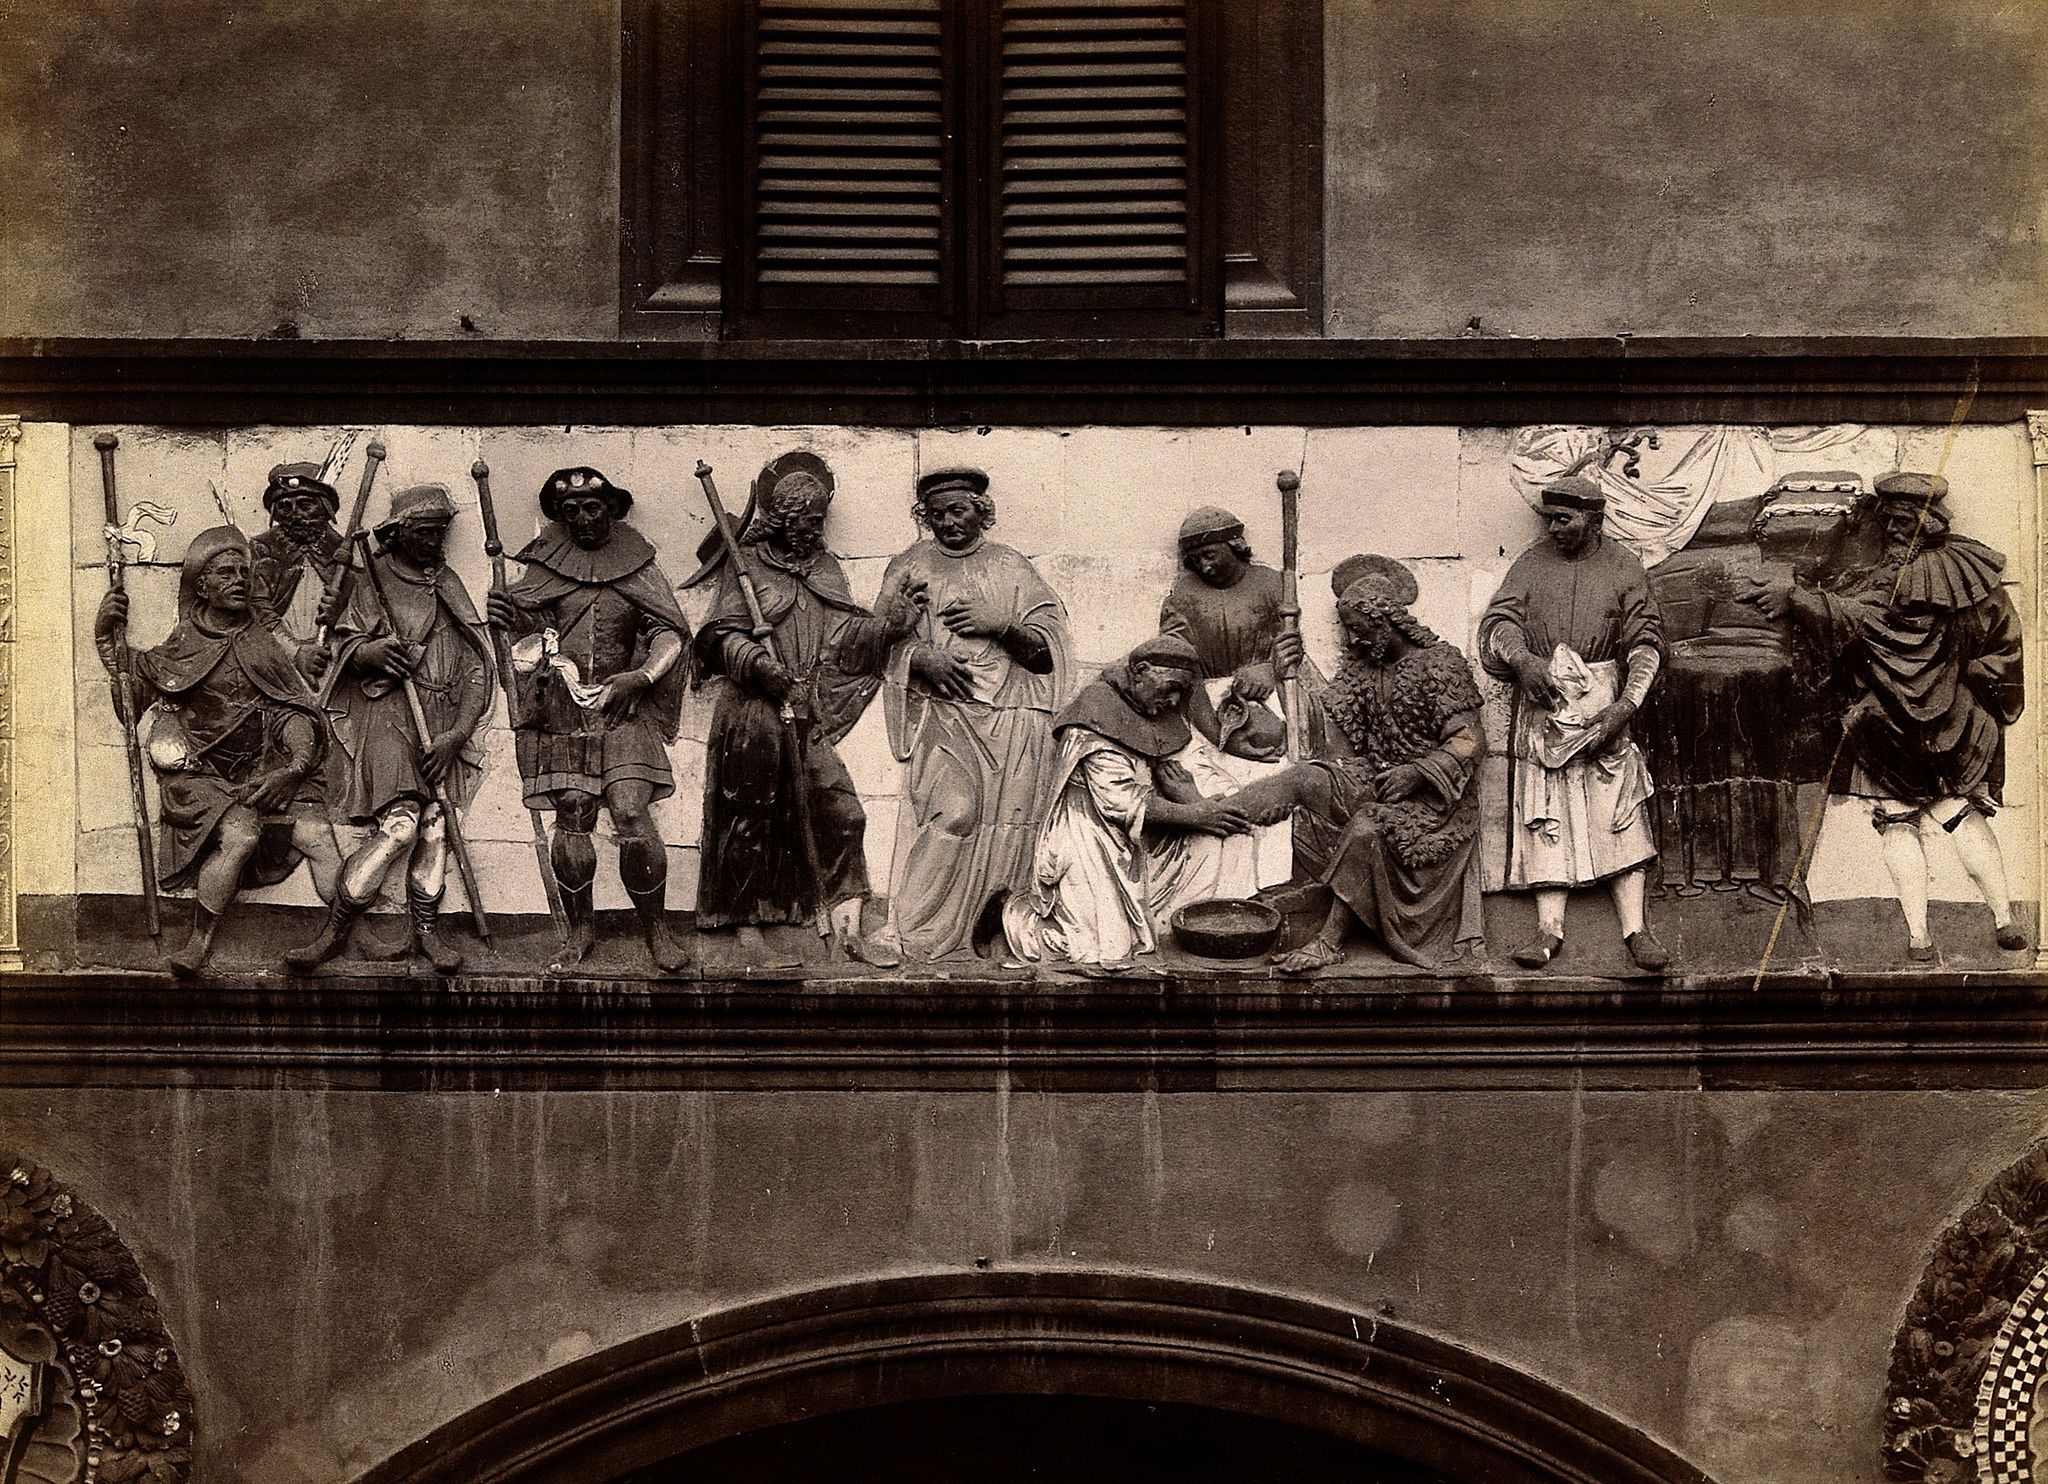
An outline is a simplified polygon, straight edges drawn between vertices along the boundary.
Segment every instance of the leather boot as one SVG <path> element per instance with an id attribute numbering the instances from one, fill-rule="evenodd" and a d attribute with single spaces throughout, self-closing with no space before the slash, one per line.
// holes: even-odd
<path id="1" fill-rule="evenodd" d="M 307 943 L 284 954 L 284 965 L 295 971 L 307 971 L 335 956 L 346 947 L 354 924 L 363 911 L 366 904 L 351 903 L 338 894 L 329 907 L 327 920 L 318 935 Z"/>
<path id="2" fill-rule="evenodd" d="M 437 972 L 446 974 L 458 971 L 462 966 L 463 958 L 459 949 L 437 930 L 442 898 L 439 894 L 430 897 L 408 892 L 408 907 L 411 926 L 412 948 L 425 956 Z"/>
<path id="3" fill-rule="evenodd" d="M 668 928 L 665 919 L 666 880 L 662 884 L 643 890 L 627 889 L 638 915 L 644 937 L 656 967 L 664 973 L 676 973 L 688 968 L 692 962 L 690 953 Z"/>

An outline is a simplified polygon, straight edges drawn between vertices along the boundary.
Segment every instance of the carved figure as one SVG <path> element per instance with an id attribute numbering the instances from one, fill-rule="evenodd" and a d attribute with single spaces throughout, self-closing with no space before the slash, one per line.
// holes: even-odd
<path id="1" fill-rule="evenodd" d="M 1655 680 L 1664 655 L 1661 622 L 1641 562 L 1601 530 L 1606 497 L 1594 481 L 1573 474 L 1552 481 L 1540 496 L 1547 538 L 1522 554 L 1512 566 L 1478 625 L 1479 660 L 1488 672 L 1515 683 L 1509 752 L 1510 784 L 1507 888 L 1535 892 L 1537 935 L 1512 954 L 1517 963 L 1531 968 L 1547 965 L 1562 948 L 1566 899 L 1570 888 L 1607 882 L 1626 947 L 1637 967 L 1660 973 L 1670 960 L 1644 920 L 1647 865 L 1656 855 L 1648 808 L 1655 794 L 1650 773 L 1628 727 Z"/>
<path id="2" fill-rule="evenodd" d="M 1325 735 L 1315 738 L 1316 757 L 1224 800 L 1256 822 L 1299 808 L 1310 815 L 1296 841 L 1333 896 L 1321 929 L 1302 947 L 1275 960 L 1282 972 L 1308 972 L 1342 961 L 1344 941 L 1356 925 L 1374 933 L 1394 958 L 1424 967 L 1439 967 L 1458 947 L 1483 939 L 1478 882 L 1471 868 L 1479 820 L 1477 770 L 1485 752 L 1480 695 L 1465 655 L 1414 618 L 1409 610 L 1419 591 L 1411 573 L 1390 558 L 1363 555 L 1346 564 L 1352 579 L 1337 608 L 1347 641 L 1347 657 L 1319 697 Z"/>
<path id="3" fill-rule="evenodd" d="M 674 791 L 667 746 L 676 736 L 687 669 L 688 626 L 651 544 L 625 521 L 633 496 L 592 467 L 557 469 L 542 485 L 539 502 L 550 524 L 516 556 L 527 569 L 508 589 L 494 586 L 487 600 L 488 621 L 519 637 L 508 687 L 518 687 L 516 749 L 528 807 L 553 812 L 550 861 L 559 886 L 567 929 L 555 969 L 580 963 L 594 944 L 593 893 L 597 857 L 592 835 L 601 805 L 618 840 L 618 870 L 656 967 L 671 973 L 688 965 L 689 955 L 664 922 L 669 861 L 649 806 Z M 546 653 L 565 655 L 595 693 L 578 696 Z"/>
<path id="4" fill-rule="evenodd" d="M 167 890 L 192 885 L 196 899 L 194 930 L 169 963 L 181 975 L 203 967 L 224 912 L 243 883 L 268 884 L 284 879 L 304 853 L 330 874 L 340 866 L 324 808 L 321 765 L 328 743 L 328 726 L 291 657 L 253 611 L 251 547 L 239 529 L 223 525 L 195 535 L 182 561 L 178 621 L 164 642 L 149 650 L 127 649 L 128 596 L 112 589 L 100 604 L 95 633 L 101 660 L 113 674 L 126 663 L 141 705 L 150 707 L 149 754 L 160 780 L 160 881 Z"/>
<path id="5" fill-rule="evenodd" d="M 916 625 L 890 652 L 882 690 L 892 751 L 906 766 L 890 889 L 890 916 L 881 941 L 924 959 L 970 948 L 978 908 L 995 889 L 1026 884 L 1054 757 L 1052 716 L 1066 688 L 1070 660 L 1064 607 L 1025 556 L 985 535 L 996 517 L 987 474 L 971 468 L 929 473 L 918 481 L 914 517 L 930 534 L 893 559 L 883 579 L 883 591 L 922 590 Z"/>
<path id="6" fill-rule="evenodd" d="M 864 850 L 865 814 L 835 744 L 850 730 L 874 695 L 888 650 L 917 623 L 917 607 L 903 587 L 886 588 L 874 614 L 854 601 L 839 561 L 822 544 L 834 486 L 830 469 L 813 454 L 794 451 L 764 468 L 736 533 L 765 631 L 757 635 L 739 565 L 708 541 L 704 551 L 719 580 L 711 612 L 695 641 L 700 674 L 728 679 L 715 704 L 707 747 L 702 862 L 696 920 L 701 929 L 737 928 L 743 951 L 754 964 L 773 961 L 760 926 L 808 921 L 824 910 L 833 937 L 851 957 L 887 968 L 901 961 L 885 938 L 863 939 L 861 913 L 869 889 Z"/>
<path id="7" fill-rule="evenodd" d="M 1161 606 L 1160 632 L 1186 640 L 1196 652 L 1201 670 L 1187 700 L 1186 713 L 1193 735 L 1179 762 L 1201 793 L 1214 798 L 1275 774 L 1285 766 L 1287 731 L 1275 697 L 1282 681 L 1274 646 L 1289 630 L 1286 579 L 1281 571 L 1254 562 L 1241 520 L 1221 507 L 1201 507 L 1184 518 L 1178 539 L 1183 569 Z M 1292 829 L 1284 816 L 1225 842 L 1211 896 L 1242 897 L 1289 880 L 1293 863 Z M 1305 713 L 1322 678 L 1293 646 Z M 1303 715 L 1302 735 L 1315 732 L 1314 717 Z"/>
<path id="8" fill-rule="evenodd" d="M 1077 694 L 1053 723 L 1059 746 L 1046 815 L 1034 851 L 1032 877 L 1024 890 L 998 893 L 984 912 L 981 932 L 993 939 L 997 918 L 1013 959 L 1073 964 L 1092 970 L 1125 968 L 1157 947 L 1157 924 L 1181 904 L 1212 896 L 1224 839 L 1248 831 L 1251 821 L 1226 802 L 1204 798 L 1174 757 L 1186 747 L 1191 729 L 1182 709 L 1202 667 L 1193 646 L 1178 636 L 1162 635 L 1145 642 Z"/>
<path id="9" fill-rule="evenodd" d="M 493 690 L 489 634 L 459 577 L 445 565 L 445 542 L 455 511 L 445 487 L 421 484 L 393 494 L 389 519 L 375 531 L 381 551 L 363 556 L 375 568 L 372 581 L 355 584 L 332 629 L 333 664 L 343 672 L 331 701 L 335 746 L 333 806 L 339 816 L 371 828 L 369 838 L 345 860 L 326 925 L 313 941 L 286 956 L 293 968 L 309 968 L 342 950 L 353 924 L 374 902 L 388 872 L 404 863 L 410 951 L 424 955 L 439 972 L 460 968 L 462 953 L 437 928 L 448 865 L 448 822 L 436 786 L 457 809 L 469 802 L 483 761 L 474 733 L 490 706 Z M 421 701 L 430 734 L 418 737 L 403 688 L 408 679 Z"/>
<path id="10" fill-rule="evenodd" d="M 2026 947 L 2027 935 L 2014 920 L 2002 854 L 1988 822 L 2002 802 L 2005 728 L 2017 722 L 2024 705 L 2022 632 L 2016 610 L 2000 583 L 2005 556 L 1952 530 L 1947 481 L 1939 475 L 1898 471 L 1875 483 L 1885 536 L 1884 561 L 1854 585 L 1830 593 L 1782 577 L 1759 590 L 1756 600 L 1773 619 L 1789 616 L 1826 657 L 1846 669 L 1852 696 L 1843 725 L 1852 768 L 1849 792 L 1873 800 L 1873 819 L 1908 929 L 1908 959 L 1923 963 L 1936 957 L 1927 926 L 1927 842 L 1947 838 L 1992 911 L 1996 942 L 2009 951 Z"/>
<path id="11" fill-rule="evenodd" d="M 317 632 L 323 595 L 346 560 L 346 541 L 334 525 L 341 498 L 314 462 L 277 464 L 271 471 L 261 500 L 271 521 L 268 529 L 250 538 L 254 603 L 258 612 L 306 673 L 316 673 Z"/>

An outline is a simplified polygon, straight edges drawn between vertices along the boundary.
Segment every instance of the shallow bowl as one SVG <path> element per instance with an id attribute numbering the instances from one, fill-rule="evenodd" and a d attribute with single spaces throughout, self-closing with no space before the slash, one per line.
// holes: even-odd
<path id="1" fill-rule="evenodd" d="M 1284 923 L 1279 913 L 1262 902 L 1245 899 L 1211 899 L 1192 903 L 1179 909 L 1171 916 L 1170 925 L 1174 939 L 1184 950 L 1206 957 L 1225 959 L 1255 958 L 1270 952 L 1277 943 Z"/>

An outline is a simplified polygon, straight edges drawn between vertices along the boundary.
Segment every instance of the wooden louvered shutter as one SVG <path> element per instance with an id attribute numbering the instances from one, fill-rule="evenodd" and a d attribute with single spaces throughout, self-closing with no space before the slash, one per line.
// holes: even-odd
<path id="1" fill-rule="evenodd" d="M 946 311 L 953 299 L 952 226 L 946 210 L 955 175 L 948 79 L 950 8 L 943 0 L 757 0 L 751 13 L 748 90 L 748 156 L 742 219 L 747 238 L 745 289 L 753 311 L 886 311 L 927 316 Z"/>
<path id="2" fill-rule="evenodd" d="M 1202 259 L 1206 237 L 1198 153 L 1199 52 L 1191 0 L 984 0 L 995 7 L 989 102 L 987 304 L 993 316 L 1084 311 L 1099 322 L 1122 311 L 1171 311 L 1200 318 L 1208 295 Z"/>

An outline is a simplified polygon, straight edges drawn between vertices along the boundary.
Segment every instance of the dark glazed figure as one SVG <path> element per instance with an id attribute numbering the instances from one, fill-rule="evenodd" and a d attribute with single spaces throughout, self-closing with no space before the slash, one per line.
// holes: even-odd
<path id="1" fill-rule="evenodd" d="M 1419 592 L 1413 575 L 1389 557 L 1350 558 L 1338 610 L 1347 645 L 1346 659 L 1317 699 L 1323 734 L 1311 739 L 1316 759 L 1249 786 L 1226 801 L 1257 823 L 1304 811 L 1296 833 L 1297 853 L 1333 893 L 1325 922 L 1303 947 L 1276 960 L 1282 972 L 1305 973 L 1342 961 L 1344 940 L 1356 925 L 1375 934 L 1393 958 L 1422 967 L 1438 967 L 1483 937 L 1477 878 L 1471 869 L 1479 819 L 1476 769 L 1486 753 L 1479 693 L 1466 656 L 1415 619 L 1409 609 Z"/>
<path id="2" fill-rule="evenodd" d="M 303 854 L 333 850 L 320 767 L 329 742 L 328 725 L 298 667 L 253 609 L 251 547 L 239 529 L 222 525 L 194 537 L 182 562 L 178 619 L 166 641 L 146 651 L 128 649 L 126 593 L 111 590 L 100 605 L 95 630 L 98 652 L 111 674 L 125 664 L 133 678 L 137 708 L 153 708 L 145 724 L 149 757 L 159 779 L 159 878 L 164 889 L 192 886 L 196 899 L 194 926 L 186 943 L 169 958 L 175 972 L 192 975 L 205 964 L 222 916 L 242 884 L 270 884 L 285 878 Z"/>
<path id="3" fill-rule="evenodd" d="M 518 636 L 508 685 L 519 687 L 517 751 L 528 807 L 553 811 L 550 861 L 560 892 L 567 931 L 555 970 L 579 964 L 594 944 L 593 896 L 597 856 L 592 836 L 601 806 L 609 816 L 618 845 L 618 869 L 657 969 L 671 973 L 689 965 L 688 953 L 665 924 L 668 855 L 649 808 L 674 790 L 667 748 L 678 733 L 689 629 L 651 544 L 625 521 L 633 497 L 593 467 L 559 469 L 542 485 L 539 504 L 551 523 L 517 555 L 527 571 L 507 589 L 493 588 L 487 603 L 490 622 Z"/>
<path id="4" fill-rule="evenodd" d="M 340 672 L 331 702 L 336 750 L 332 806 L 338 816 L 369 828 L 368 839 L 345 861 L 326 925 L 313 941 L 286 956 L 292 968 L 307 969 L 342 951 L 353 923 L 371 906 L 390 871 L 403 865 L 408 916 L 408 950 L 422 955 L 440 972 L 461 967 L 461 953 L 437 927 L 448 864 L 450 823 L 439 795 L 460 810 L 471 798 L 483 762 L 474 737 L 493 695 L 489 636 L 461 580 L 445 564 L 445 545 L 455 509 L 442 485 L 421 485 L 394 493 L 389 519 L 375 532 L 381 550 L 362 559 L 376 568 L 370 580 L 351 584 L 345 611 L 332 617 L 332 663 Z M 404 689 L 408 680 L 421 704 L 429 735 L 417 736 Z"/>
<path id="5" fill-rule="evenodd" d="M 987 475 L 973 469 L 929 473 L 918 482 L 915 517 L 931 533 L 891 561 L 882 589 L 923 589 L 916 626 L 889 654 L 883 694 L 892 751 L 906 767 L 890 892 L 889 945 L 926 960 L 970 948 L 977 909 L 995 890 L 1025 886 L 1054 756 L 1052 716 L 1067 684 L 1069 653 L 1064 607 L 1027 558 L 985 536 L 996 515 Z"/>
<path id="6" fill-rule="evenodd" d="M 1952 531 L 1947 481 L 1939 475 L 1899 471 L 1874 485 L 1885 536 L 1884 559 L 1857 583 L 1832 593 L 1783 579 L 1764 586 L 1755 599 L 1771 618 L 1789 617 L 1849 684 L 1850 700 L 1844 722 L 1850 793 L 1867 798 L 1908 930 L 1908 960 L 1927 963 L 1937 956 L 1928 931 L 1928 844 L 1947 838 L 1991 910 L 1996 941 L 2003 950 L 2023 950 L 2028 938 L 2014 918 L 2002 853 L 1988 821 L 2001 804 L 2005 772 L 2004 731 L 2019 719 L 2024 705 L 2023 642 L 2018 613 L 2002 585 L 2004 554 Z"/>
<path id="7" fill-rule="evenodd" d="M 1645 921 L 1647 866 L 1656 856 L 1650 810 L 1655 790 L 1642 752 L 1630 734 L 1630 723 L 1653 686 L 1664 657 L 1661 623 L 1641 561 L 1602 531 L 1606 497 L 1595 480 L 1569 474 L 1550 483 L 1541 496 L 1547 539 L 1524 552 L 1511 567 L 1478 626 L 1479 660 L 1489 673 L 1514 682 L 1506 887 L 1535 893 L 1538 930 L 1512 957 L 1524 967 L 1543 968 L 1563 947 L 1565 906 L 1569 889 L 1602 882 L 1608 884 L 1631 959 L 1646 973 L 1662 973 L 1669 959 Z"/>
<path id="8" fill-rule="evenodd" d="M 701 551 L 708 565 L 692 581 L 718 576 L 712 612 L 695 642 L 702 675 L 726 677 L 713 713 L 707 749 L 702 856 L 697 921 L 701 929 L 737 929 L 743 958 L 755 966 L 777 962 L 759 927 L 815 920 L 853 958 L 889 968 L 901 959 L 885 939 L 863 939 L 861 913 L 869 888 L 864 852 L 865 814 L 836 746 L 873 698 L 887 653 L 918 622 L 917 593 L 886 586 L 874 614 L 853 601 L 842 567 L 822 541 L 835 481 L 822 459 L 802 451 L 782 455 L 763 470 L 736 530 L 737 560 L 716 531 Z"/>

